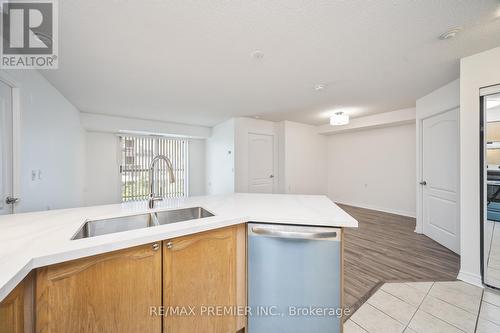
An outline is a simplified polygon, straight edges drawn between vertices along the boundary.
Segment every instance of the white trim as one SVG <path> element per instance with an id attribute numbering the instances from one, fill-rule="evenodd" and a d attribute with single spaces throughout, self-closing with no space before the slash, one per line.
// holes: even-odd
<path id="1" fill-rule="evenodd" d="M 21 180 L 20 178 L 21 162 L 20 158 L 21 154 L 21 119 L 20 96 L 20 89 L 17 87 L 12 87 L 12 117 L 13 121 L 12 134 L 12 159 L 13 157 L 12 166 L 12 170 L 13 182 L 12 187 L 13 197 L 20 198 L 21 196 Z M 17 207 L 17 204 L 13 204 L 13 212 L 14 214 Z"/>
<path id="2" fill-rule="evenodd" d="M 178 140 L 183 140 L 190 139 L 194 138 L 192 136 L 184 135 L 167 134 L 163 133 L 158 133 L 143 131 L 133 131 L 121 130 L 113 134 L 119 137 L 124 137 L 122 136 L 131 137 L 159 137 L 168 139 L 173 140 L 177 139 Z M 101 132 L 104 133 L 108 133 L 106 132 Z M 101 131 L 96 131 L 99 132 Z"/>
<path id="3" fill-rule="evenodd" d="M 362 204 L 363 203 L 358 203 L 340 200 L 330 199 L 336 203 L 341 204 L 372 210 L 374 210 L 387 213 L 399 215 L 407 217 L 415 218 L 415 212 L 404 211 L 388 208 L 378 206 Z"/>
<path id="4" fill-rule="evenodd" d="M 186 140 L 185 150 L 184 155 L 185 153 L 185 166 L 186 170 L 185 174 L 184 189 L 185 197 L 189 197 L 190 195 L 190 166 L 191 162 L 190 155 L 190 147 L 192 143 L 192 140 L 187 139 L 189 140 Z"/>
<path id="5" fill-rule="evenodd" d="M 479 287 L 484 288 L 482 281 L 481 276 L 476 274 L 471 273 L 460 270 L 458 274 L 457 279 L 462 281 Z"/>
<path id="6" fill-rule="evenodd" d="M 3 70 L 0 70 L 0 80 L 11 87 L 12 99 L 11 103 L 12 111 L 12 184 L 12 196 L 20 198 L 21 196 L 21 182 L 20 178 L 21 162 L 20 158 L 21 154 L 21 116 L 20 93 L 20 84 L 7 73 Z M 14 213 L 18 204 L 14 204 L 12 207 L 12 213 Z"/>
<path id="7" fill-rule="evenodd" d="M 491 95 L 498 93 L 500 93 L 500 85 L 494 85 L 492 86 L 491 86 L 480 88 L 480 97 L 484 96 Z"/>
<path id="8" fill-rule="evenodd" d="M 416 220 L 415 233 L 423 234 L 423 188 L 419 183 L 423 178 L 423 122 L 424 118 L 419 118 L 417 112 L 416 127 L 416 142 L 417 146 L 416 149 L 417 153 L 416 166 L 416 191 Z"/>

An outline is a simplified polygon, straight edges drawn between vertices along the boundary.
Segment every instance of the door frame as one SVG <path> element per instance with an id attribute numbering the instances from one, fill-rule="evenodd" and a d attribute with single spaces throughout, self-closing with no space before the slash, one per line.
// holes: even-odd
<path id="1" fill-rule="evenodd" d="M 479 143 L 480 147 L 479 152 L 479 169 L 480 207 L 479 211 L 480 243 L 480 267 L 481 283 L 493 289 L 500 289 L 485 283 L 484 248 L 484 222 L 487 212 L 486 204 L 484 204 L 487 188 L 484 183 L 485 177 L 487 175 L 487 171 L 485 167 L 485 155 L 486 151 L 485 136 L 486 133 L 484 128 L 485 124 L 485 114 L 486 110 L 484 106 L 484 101 L 487 96 L 500 93 L 500 84 L 484 87 L 479 90 L 480 105 L 479 106 Z"/>
<path id="2" fill-rule="evenodd" d="M 20 93 L 21 85 L 4 70 L 0 70 L 0 81 L 11 87 L 12 97 L 11 103 L 12 109 L 12 197 L 20 197 L 21 187 L 20 176 L 21 160 L 20 162 L 21 132 L 21 116 Z M 12 214 L 16 213 L 16 204 L 12 204 Z"/>
<path id="3" fill-rule="evenodd" d="M 277 193 L 277 187 L 279 179 L 278 178 L 278 155 L 277 157 L 278 151 L 278 141 L 276 133 L 270 133 L 262 131 L 263 132 L 257 131 L 248 131 L 246 143 L 248 152 L 249 140 L 249 135 L 259 135 L 272 137 L 273 141 L 273 146 L 272 144 L 273 152 L 273 176 L 274 174 L 273 183 L 273 194 Z M 249 157 L 248 155 L 247 172 L 247 192 L 250 186 L 249 177 L 248 165 L 249 161 Z"/>
<path id="4" fill-rule="evenodd" d="M 429 118 L 443 114 L 450 111 L 456 110 L 457 115 L 457 133 L 460 133 L 460 105 L 454 105 L 456 106 L 448 107 L 443 110 L 434 110 L 431 112 L 420 117 L 417 115 L 416 119 L 417 153 L 417 172 L 416 176 L 417 192 L 416 199 L 417 197 L 416 208 L 416 223 L 415 232 L 420 234 L 424 233 L 423 223 L 424 225 L 424 195 L 423 186 L 418 183 L 423 180 L 423 148 L 424 150 L 423 122 Z M 457 163 L 458 170 L 457 175 L 457 215 L 459 226 L 459 231 L 461 234 L 460 225 L 460 161 L 458 158 Z M 460 156 L 460 143 L 457 141 L 457 156 Z"/>

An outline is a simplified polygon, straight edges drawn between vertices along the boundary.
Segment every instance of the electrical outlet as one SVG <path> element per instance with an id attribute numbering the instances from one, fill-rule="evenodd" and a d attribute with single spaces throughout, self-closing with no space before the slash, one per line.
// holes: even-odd
<path id="1" fill-rule="evenodd" d="M 31 181 L 36 181 L 37 175 L 37 174 L 36 170 L 32 170 L 31 173 Z"/>

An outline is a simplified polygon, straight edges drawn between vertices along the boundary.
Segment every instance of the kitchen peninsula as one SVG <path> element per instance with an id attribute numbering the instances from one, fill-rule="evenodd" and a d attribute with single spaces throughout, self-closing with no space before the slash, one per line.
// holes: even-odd
<path id="1" fill-rule="evenodd" d="M 70 330 L 84 332 L 106 332 L 113 325 L 122 332 L 172 332 L 203 331 L 202 326 L 214 332 L 245 332 L 247 328 L 247 316 L 204 317 L 171 319 L 151 315 L 150 308 L 165 305 L 201 305 L 209 302 L 234 306 L 247 306 L 247 233 L 260 233 L 265 236 L 286 235 L 275 226 L 292 225 L 303 227 L 302 235 L 309 228 L 338 230 L 324 235 L 341 239 L 341 229 L 347 227 L 357 227 L 357 221 L 324 196 L 237 193 L 228 195 L 191 197 L 161 201 L 154 209 L 148 209 L 145 202 L 79 208 L 20 214 L 0 217 L 0 314 L 2 321 L 0 331 L 24 332 L 24 327 L 32 325 L 35 332 L 61 332 Z M 162 213 L 192 207 L 200 207 L 214 215 L 117 232 L 110 232 L 97 236 L 75 237 L 86 221 L 107 220 L 147 214 L 158 216 Z M 270 231 L 259 228 L 247 229 L 248 222 L 271 225 L 274 229 Z M 314 232 L 307 236 L 322 238 L 321 234 Z"/>

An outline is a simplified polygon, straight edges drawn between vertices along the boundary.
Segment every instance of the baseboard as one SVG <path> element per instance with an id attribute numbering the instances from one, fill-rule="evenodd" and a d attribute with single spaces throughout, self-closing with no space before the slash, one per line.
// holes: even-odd
<path id="1" fill-rule="evenodd" d="M 458 274 L 457 279 L 470 284 L 483 288 L 482 279 L 480 275 L 474 274 L 460 270 Z"/>
<path id="2" fill-rule="evenodd" d="M 376 206 L 357 203 L 340 200 L 336 200 L 331 198 L 331 200 L 337 203 L 367 209 L 379 211 L 387 213 L 399 215 L 409 217 L 416 218 L 416 214 L 415 212 L 411 212 L 392 209 Z"/>

